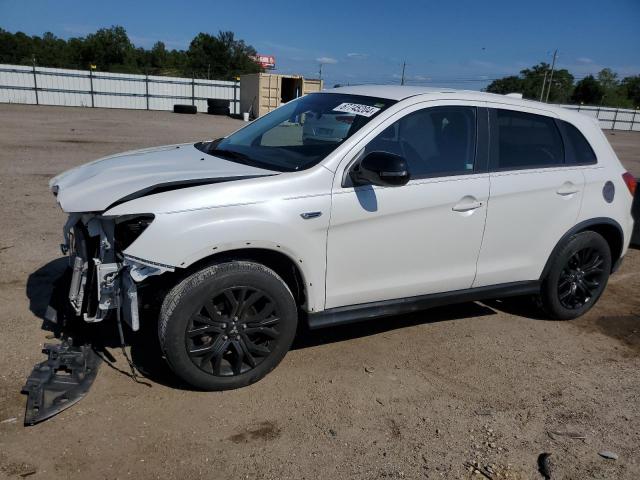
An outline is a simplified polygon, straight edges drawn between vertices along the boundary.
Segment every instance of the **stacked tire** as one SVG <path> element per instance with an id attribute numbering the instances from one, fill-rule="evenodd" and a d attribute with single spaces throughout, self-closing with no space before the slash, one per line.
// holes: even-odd
<path id="1" fill-rule="evenodd" d="M 197 112 L 197 108 L 195 105 L 175 104 L 173 107 L 173 113 L 188 114 L 196 114 Z"/>
<path id="2" fill-rule="evenodd" d="M 226 116 L 230 115 L 230 101 L 221 99 L 207 99 L 207 103 L 208 107 L 207 109 L 207 113 L 213 115 L 226 115 Z"/>

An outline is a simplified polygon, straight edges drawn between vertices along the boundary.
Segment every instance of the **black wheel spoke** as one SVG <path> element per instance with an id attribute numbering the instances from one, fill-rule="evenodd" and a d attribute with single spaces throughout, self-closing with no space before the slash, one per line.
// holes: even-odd
<path id="1" fill-rule="evenodd" d="M 256 288 L 245 286 L 235 286 L 223 289 L 214 294 L 210 299 L 204 302 L 200 310 L 190 318 L 186 332 L 187 351 L 194 364 L 209 374 L 216 376 L 231 376 L 243 374 L 257 366 L 269 356 L 277 344 L 280 336 L 279 324 L 280 320 L 275 301 L 265 292 Z"/>
<path id="2" fill-rule="evenodd" d="M 571 290 L 567 290 L 559 295 L 560 300 L 566 299 L 571 293 Z"/>
<path id="3" fill-rule="evenodd" d="M 198 320 L 204 323 L 211 323 L 216 322 L 221 323 L 225 320 L 217 308 L 213 303 L 213 301 L 207 301 L 204 305 L 204 309 L 205 309 L 209 317 L 208 319 L 202 315 L 198 315 L 199 319 Z"/>
<path id="4" fill-rule="evenodd" d="M 251 354 L 263 357 L 267 356 L 271 351 L 265 346 L 257 344 L 252 341 L 245 335 L 244 340 L 248 350 Z"/>
<path id="5" fill-rule="evenodd" d="M 254 327 L 252 328 L 248 328 L 243 332 L 247 335 L 253 334 L 255 333 L 259 333 L 274 339 L 278 337 L 278 333 L 275 329 L 271 328 L 263 327 Z"/>
<path id="6" fill-rule="evenodd" d="M 589 290 L 593 290 L 598 288 L 600 284 L 599 283 L 598 281 L 594 280 L 592 281 L 585 278 L 583 281 L 583 283 Z"/>
<path id="7" fill-rule="evenodd" d="M 275 305 L 273 303 L 269 303 L 264 306 L 262 310 L 256 314 L 246 319 L 246 324 L 253 325 L 258 324 L 262 325 L 264 321 L 268 319 L 268 317 L 274 313 L 275 309 Z"/>
<path id="8" fill-rule="evenodd" d="M 244 350 L 241 346 L 239 340 L 234 340 L 232 344 L 236 352 L 236 354 L 232 365 L 233 373 L 236 375 L 242 373 L 243 360 L 245 355 Z"/>
<path id="9" fill-rule="evenodd" d="M 206 333 L 210 333 L 223 334 L 225 330 L 221 327 L 217 325 L 209 325 L 191 329 L 186 332 L 189 337 L 195 337 Z"/>
<path id="10" fill-rule="evenodd" d="M 242 337 L 239 343 L 243 351 L 245 358 L 247 362 L 252 368 L 256 366 L 256 361 L 255 359 L 247 347 L 246 343 Z"/>
<path id="11" fill-rule="evenodd" d="M 226 346 L 227 342 L 223 335 L 219 335 L 210 345 L 202 346 L 196 346 L 189 350 L 189 354 L 196 357 L 200 356 L 205 355 L 212 352 L 215 354 L 220 351 Z"/>
<path id="12" fill-rule="evenodd" d="M 246 313 L 259 299 L 263 298 L 262 292 L 254 292 L 240 304 L 238 313 L 238 317 L 243 318 L 246 314 Z"/>

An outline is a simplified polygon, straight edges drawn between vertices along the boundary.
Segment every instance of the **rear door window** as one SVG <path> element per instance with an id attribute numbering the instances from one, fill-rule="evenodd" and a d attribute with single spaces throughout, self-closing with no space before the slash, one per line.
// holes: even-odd
<path id="1" fill-rule="evenodd" d="M 502 170 L 540 168 L 559 166 L 564 164 L 564 147 L 561 135 L 552 117 L 502 109 L 495 109 L 492 113 L 492 160 L 494 169 Z"/>

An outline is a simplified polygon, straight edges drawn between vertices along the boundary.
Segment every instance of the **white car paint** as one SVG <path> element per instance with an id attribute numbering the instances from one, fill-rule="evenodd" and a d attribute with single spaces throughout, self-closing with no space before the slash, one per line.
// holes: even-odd
<path id="1" fill-rule="evenodd" d="M 299 172 L 279 173 L 242 165 L 213 157 L 206 158 L 191 146 L 171 146 L 113 156 L 64 173 L 50 182 L 61 206 L 67 212 L 101 212 L 106 218 L 149 212 L 156 218 L 124 253 L 148 263 L 179 269 L 215 254 L 251 247 L 283 252 L 296 264 L 304 278 L 307 302 L 303 307 L 311 313 L 334 307 L 493 284 L 538 279 L 551 252 L 564 233 L 581 220 L 602 217 L 618 222 L 624 233 L 624 252 L 628 246 L 633 224 L 630 212 L 632 198 L 621 177 L 624 170 L 596 123 L 578 113 L 545 104 L 487 93 L 390 86 L 353 86 L 324 91 L 392 99 L 398 102 L 380 114 L 315 166 Z M 437 105 L 473 105 L 539 113 L 560 118 L 578 127 L 589 140 L 598 157 L 598 165 L 555 168 L 416 180 L 403 187 L 342 187 L 342 180 L 364 145 L 396 119 L 414 110 Z M 105 210 L 124 196 L 166 182 L 230 176 L 235 177 L 256 177 L 162 192 L 127 201 Z M 602 184 L 611 179 L 617 189 L 614 203 L 603 202 Z M 471 213 L 452 210 L 461 202 L 481 203 Z M 321 212 L 319 217 L 305 220 L 300 215 L 307 212 Z M 559 196 L 557 191 L 566 187 L 577 192 Z"/>
<path id="2" fill-rule="evenodd" d="M 189 143 L 138 150 L 106 157 L 67 171 L 51 179 L 50 186 L 56 186 L 58 190 L 57 200 L 65 212 L 103 211 L 115 202 L 127 196 L 150 187 L 180 181 L 270 175 L 278 173 L 271 171 L 243 165 L 205 154 Z"/>

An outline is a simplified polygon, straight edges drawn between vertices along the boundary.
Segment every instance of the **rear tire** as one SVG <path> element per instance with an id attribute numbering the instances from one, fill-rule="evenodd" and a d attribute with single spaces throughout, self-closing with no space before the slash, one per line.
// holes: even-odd
<path id="1" fill-rule="evenodd" d="M 204 390 L 224 390 L 242 387 L 258 381 L 276 367 L 284 357 L 293 342 L 297 325 L 297 308 L 293 295 L 284 281 L 272 270 L 260 264 L 247 261 L 233 261 L 212 265 L 194 273 L 175 286 L 166 296 L 161 309 L 159 320 L 159 337 L 162 350 L 169 365 L 176 375 L 194 387 Z"/>
<path id="2" fill-rule="evenodd" d="M 612 261 L 610 248 L 606 240 L 598 233 L 591 231 L 586 231 L 571 236 L 557 253 L 551 261 L 551 267 L 543 282 L 539 302 L 543 310 L 549 317 L 559 320 L 567 320 L 576 318 L 584 314 L 592 308 L 601 296 L 606 286 L 611 270 Z"/>

